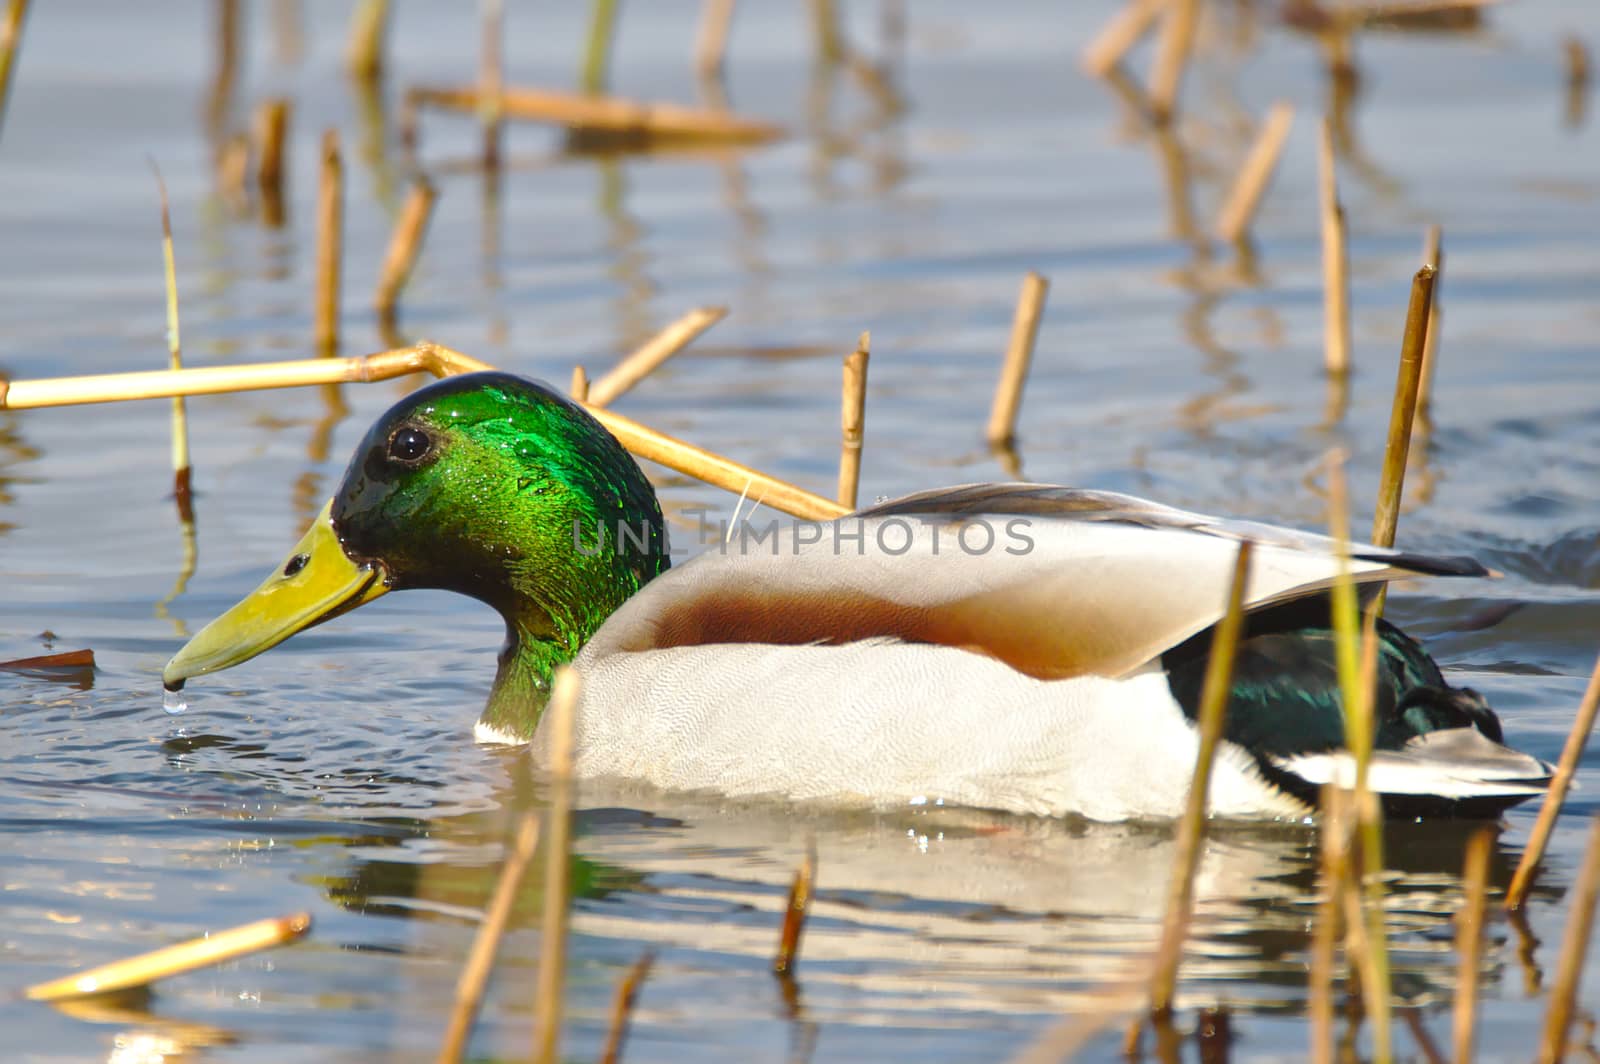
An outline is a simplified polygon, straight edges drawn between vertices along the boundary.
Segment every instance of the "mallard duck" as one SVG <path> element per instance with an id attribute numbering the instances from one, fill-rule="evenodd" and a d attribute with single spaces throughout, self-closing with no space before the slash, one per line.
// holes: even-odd
<path id="1" fill-rule="evenodd" d="M 577 771 L 681 788 L 874 805 L 954 804 L 1107 820 L 1177 815 L 1192 777 L 1200 681 L 1240 538 L 1256 542 L 1247 617 L 1211 799 L 1213 814 L 1231 817 L 1304 817 L 1324 782 L 1350 776 L 1325 593 L 1339 568 L 1329 539 L 1269 525 L 1213 518 L 1118 494 L 1027 484 L 984 484 L 918 493 L 824 524 L 760 523 L 672 568 L 661 510 L 647 478 L 621 445 L 579 406 L 537 382 L 492 371 L 449 378 L 419 390 L 390 409 L 361 440 L 338 491 L 285 561 L 261 586 L 195 636 L 164 668 L 166 688 L 249 659 L 296 633 L 397 589 L 444 588 L 473 596 L 500 612 L 508 632 L 478 738 L 546 747 L 539 725 L 555 669 L 571 661 L 585 680 L 576 725 Z M 1380 620 L 1376 747 L 1370 778 L 1392 814 L 1490 816 L 1545 789 L 1551 766 L 1504 746 L 1499 720 L 1475 691 L 1451 687 L 1420 645 Z M 1350 566 L 1362 586 L 1411 575 L 1483 576 L 1476 561 L 1356 545 Z"/>

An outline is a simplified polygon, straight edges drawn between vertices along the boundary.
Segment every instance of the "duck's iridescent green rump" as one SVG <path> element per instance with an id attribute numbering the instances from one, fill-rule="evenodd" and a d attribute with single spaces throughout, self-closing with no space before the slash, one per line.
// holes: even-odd
<path id="1" fill-rule="evenodd" d="M 1212 807 L 1220 815 L 1271 816 L 1301 813 L 1319 782 L 1348 770 L 1325 611 L 1318 596 L 1338 569 L 1325 539 L 1269 526 L 1222 521 L 1123 496 L 1034 485 L 980 485 L 916 495 L 859 515 L 855 536 L 781 539 L 782 551 L 706 555 L 670 572 L 659 505 L 636 463 L 595 420 L 550 389 L 503 373 L 448 378 L 399 402 L 363 438 L 335 497 L 281 570 L 182 649 L 165 670 L 167 685 L 238 663 L 304 629 L 396 588 L 443 588 L 474 596 L 501 612 L 509 634 L 479 735 L 513 742 L 534 739 L 554 668 L 571 660 L 586 679 L 577 735 L 579 771 L 636 776 L 658 784 L 873 804 L 936 801 L 1105 819 L 1174 815 L 1183 805 L 1194 749 L 1191 706 L 1239 536 L 1257 541 L 1256 563 L 1247 593 L 1253 628 L 1241 660 Z M 1385 626 L 1376 785 L 1397 810 L 1487 815 L 1540 791 L 1549 767 L 1500 745 L 1499 722 L 1474 693 L 1452 689 L 1416 643 Z M 1473 563 L 1361 547 L 1351 567 L 1363 583 L 1416 572 L 1481 573 Z M 1027 552 L 956 550 L 952 527 L 981 521 L 1027 526 Z M 899 521 L 889 550 L 876 532 Z"/>

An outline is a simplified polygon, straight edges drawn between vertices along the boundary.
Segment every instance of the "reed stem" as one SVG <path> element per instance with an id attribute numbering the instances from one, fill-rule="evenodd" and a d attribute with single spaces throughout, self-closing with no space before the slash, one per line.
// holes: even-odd
<path id="1" fill-rule="evenodd" d="M 1431 265 L 1423 265 L 1414 276 L 1408 308 L 1371 541 L 1380 547 L 1391 547 L 1394 543 L 1422 374 L 1423 357 L 1436 273 Z M 1381 616 L 1386 598 L 1386 588 L 1380 588 L 1373 601 L 1373 610 Z"/>
<path id="2" fill-rule="evenodd" d="M 1184 72 L 1192 46 L 1199 10 L 1199 0 L 1166 0 L 1166 6 L 1149 93 L 1153 114 L 1159 123 L 1168 123 L 1173 119 Z"/>
<path id="3" fill-rule="evenodd" d="M 655 961 L 654 950 L 647 950 L 635 963 L 617 987 L 606 1041 L 598 1064 L 619 1064 L 622 1047 L 625 1041 L 633 1009 L 639 992 Z"/>
<path id="4" fill-rule="evenodd" d="M 540 831 L 537 816 L 530 812 L 523 817 L 514 840 L 507 849 L 499 876 L 468 956 L 457 981 L 454 1003 L 444 1039 L 436 1059 L 441 1064 L 450 1064 L 461 1059 L 467 1045 L 499 946 L 515 904 L 520 883 L 537 846 Z"/>
<path id="5" fill-rule="evenodd" d="M 1221 239 L 1230 244 L 1238 244 L 1245 238 L 1274 173 L 1294 117 L 1294 107 L 1280 100 L 1269 112 L 1237 176 L 1217 222 L 1216 232 Z"/>
<path id="6" fill-rule="evenodd" d="M 1565 743 L 1555 772 L 1504 900 L 1505 908 L 1514 912 L 1522 908 L 1533 882 L 1555 824 L 1582 758 L 1600 706 L 1600 659 L 1598 657 Z"/>
<path id="7" fill-rule="evenodd" d="M 582 91 L 591 95 L 600 95 L 606 91 L 610 55 L 615 34 L 617 10 L 617 0 L 591 0 L 591 16 L 584 57 L 581 80 Z"/>
<path id="8" fill-rule="evenodd" d="M 1471 1064 L 1475 1052 L 1476 1018 L 1488 873 L 1493 836 L 1489 829 L 1481 829 L 1473 834 L 1468 845 L 1463 869 L 1464 902 L 1457 914 L 1456 944 L 1460 960 L 1455 995 L 1453 1025 L 1454 1056 L 1458 1064 Z"/>
<path id="9" fill-rule="evenodd" d="M 1431 405 L 1432 382 L 1434 377 L 1436 352 L 1440 334 L 1440 288 L 1443 268 L 1442 227 L 1436 223 L 1428 226 L 1425 236 L 1422 263 L 1434 267 L 1435 275 L 1432 297 L 1430 301 L 1420 374 L 1417 408 L 1425 422 Z"/>
<path id="10" fill-rule="evenodd" d="M 268 919 L 213 933 L 92 969 L 86 972 L 34 985 L 24 991 L 27 998 L 38 1001 L 53 1001 L 133 989 L 167 978 L 294 941 L 307 933 L 312 925 L 311 914 L 302 912 L 285 917 Z"/>
<path id="11" fill-rule="evenodd" d="M 0 131 L 3 129 L 10 84 L 17 54 L 20 49 L 22 31 L 29 5 L 28 0 L 10 0 L 4 18 L 0 20 Z"/>
<path id="12" fill-rule="evenodd" d="M 1312 1061 L 1316 1064 L 1332 1064 L 1334 1047 L 1333 1034 L 1334 1015 L 1333 986 L 1338 931 L 1348 876 L 1347 868 L 1350 837 L 1346 812 L 1346 793 L 1335 783 L 1327 783 L 1321 790 L 1320 885 L 1322 895 L 1313 934 L 1308 1001 Z"/>
<path id="13" fill-rule="evenodd" d="M 480 0 L 481 40 L 480 76 L 475 105 L 483 130 L 483 164 L 486 171 L 492 172 L 498 169 L 503 122 L 505 113 L 502 39 L 504 24 L 503 0 Z"/>
<path id="14" fill-rule="evenodd" d="M 693 309 L 660 332 L 601 377 L 591 383 L 588 402 L 591 406 L 606 407 L 625 394 L 647 376 L 726 316 L 728 308 L 713 306 Z"/>
<path id="15" fill-rule="evenodd" d="M 434 185 L 420 174 L 413 182 L 394 229 L 387 249 L 375 298 L 375 306 L 381 318 L 392 321 L 398 299 L 414 269 L 438 194 Z"/>
<path id="16" fill-rule="evenodd" d="M 856 510 L 863 441 L 865 389 L 870 353 L 870 334 L 862 331 L 855 350 L 845 358 L 843 366 L 842 401 L 842 435 L 837 501 L 848 510 Z"/>
<path id="17" fill-rule="evenodd" d="M 714 81 L 722 76 L 725 65 L 726 47 L 737 0 L 704 0 L 694 50 L 694 61 L 697 74 L 703 81 Z"/>
<path id="18" fill-rule="evenodd" d="M 1554 1064 L 1564 1058 L 1577 994 L 1592 931 L 1597 897 L 1600 893 L 1600 817 L 1591 818 L 1591 827 L 1583 865 L 1572 894 L 1567 925 L 1563 938 L 1555 982 L 1552 988 L 1538 1060 L 1542 1064 Z"/>
<path id="19" fill-rule="evenodd" d="M 807 851 L 793 879 L 787 897 L 779 943 L 772 965 L 773 974 L 781 978 L 792 978 L 798 958 L 799 946 L 812 900 L 817 859 L 814 840 L 808 843 Z"/>
<path id="20" fill-rule="evenodd" d="M 1085 72 L 1096 77 L 1104 77 L 1120 62 L 1127 52 L 1146 34 L 1167 5 L 1170 0 L 1127 0 L 1124 6 L 1105 26 L 1083 51 L 1080 63 Z"/>
<path id="21" fill-rule="evenodd" d="M 608 134 L 628 138 L 745 143 L 766 142 L 786 135 L 782 126 L 738 117 L 722 111 L 697 109 L 662 103 L 640 103 L 614 97 L 595 97 L 543 89 L 507 87 L 500 92 L 500 110 L 503 117 L 555 123 L 577 131 Z M 406 104 L 411 108 L 426 106 L 455 111 L 478 111 L 483 94 L 476 88 L 417 87 L 407 91 Z"/>
<path id="22" fill-rule="evenodd" d="M 569 394 L 576 402 L 587 403 L 589 397 L 590 383 L 587 373 L 582 365 L 575 365 L 572 372 L 569 390 Z"/>
<path id="23" fill-rule="evenodd" d="M 1019 296 L 1002 371 L 994 395 L 986 435 L 991 446 L 1002 447 L 1015 441 L 1015 426 L 1038 332 L 1039 325 L 1049 286 L 1048 280 L 1034 271 L 1029 271 L 1024 278 Z"/>
<path id="24" fill-rule="evenodd" d="M 1177 838 L 1174 866 L 1169 882 L 1166 910 L 1151 983 L 1151 1012 L 1156 1018 L 1171 1016 L 1180 963 L 1193 907 L 1193 882 L 1203 844 L 1208 796 L 1216 749 L 1221 740 L 1232 683 L 1234 661 L 1243 624 L 1245 591 L 1248 584 L 1253 550 L 1252 541 L 1244 540 L 1240 544 L 1230 583 L 1225 613 L 1215 628 L 1203 684 L 1198 720 L 1199 740 L 1193 777 Z"/>
<path id="25" fill-rule="evenodd" d="M 539 1064 L 554 1064 L 558 1061 L 569 917 L 569 871 L 574 781 L 573 774 L 575 717 L 582 683 L 577 671 L 565 665 L 556 671 L 542 727 L 550 729 L 549 766 L 551 789 L 545 857 L 545 887 L 535 1009 L 535 1061 Z"/>
<path id="26" fill-rule="evenodd" d="M 1348 374 L 1351 351 L 1347 230 L 1345 214 L 1338 198 L 1332 123 L 1325 117 L 1319 127 L 1319 180 L 1324 298 L 1324 347 L 1326 372 L 1331 376 Z"/>
<path id="27" fill-rule="evenodd" d="M 343 168 L 338 131 L 330 128 L 323 133 L 318 197 L 315 318 L 315 340 L 318 353 L 328 356 L 336 355 L 339 344 L 339 320 L 343 235 Z"/>
<path id="28" fill-rule="evenodd" d="M 352 76 L 365 81 L 374 81 L 381 75 L 384 65 L 384 48 L 389 22 L 390 7 L 389 0 L 361 0 L 352 21 L 350 35 L 346 53 L 347 68 Z"/>
<path id="29" fill-rule="evenodd" d="M 257 185 L 262 197 L 263 217 L 269 226 L 276 227 L 283 225 L 284 213 L 283 175 L 285 168 L 285 149 L 290 112 L 290 102 L 281 98 L 274 98 L 262 102 L 257 108 L 253 127 L 257 165 L 256 174 Z"/>

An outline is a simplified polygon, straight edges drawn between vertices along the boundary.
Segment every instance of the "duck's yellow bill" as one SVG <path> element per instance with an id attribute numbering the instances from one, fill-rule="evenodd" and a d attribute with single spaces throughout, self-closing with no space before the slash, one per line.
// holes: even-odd
<path id="1" fill-rule="evenodd" d="M 237 665 L 271 648 L 300 631 L 355 608 L 384 594 L 388 590 L 380 566 L 352 562 L 342 549 L 331 523 L 331 499 L 283 564 L 254 591 L 195 635 L 165 666 L 162 683 L 169 690 L 179 690 L 188 678 Z"/>

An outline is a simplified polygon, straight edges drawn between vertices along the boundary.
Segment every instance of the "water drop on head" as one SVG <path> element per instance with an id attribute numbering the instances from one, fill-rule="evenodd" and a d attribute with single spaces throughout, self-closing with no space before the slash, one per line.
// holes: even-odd
<path id="1" fill-rule="evenodd" d="M 187 702 L 185 696 L 179 691 L 163 689 L 162 707 L 168 714 L 175 715 L 183 713 L 187 708 Z"/>

